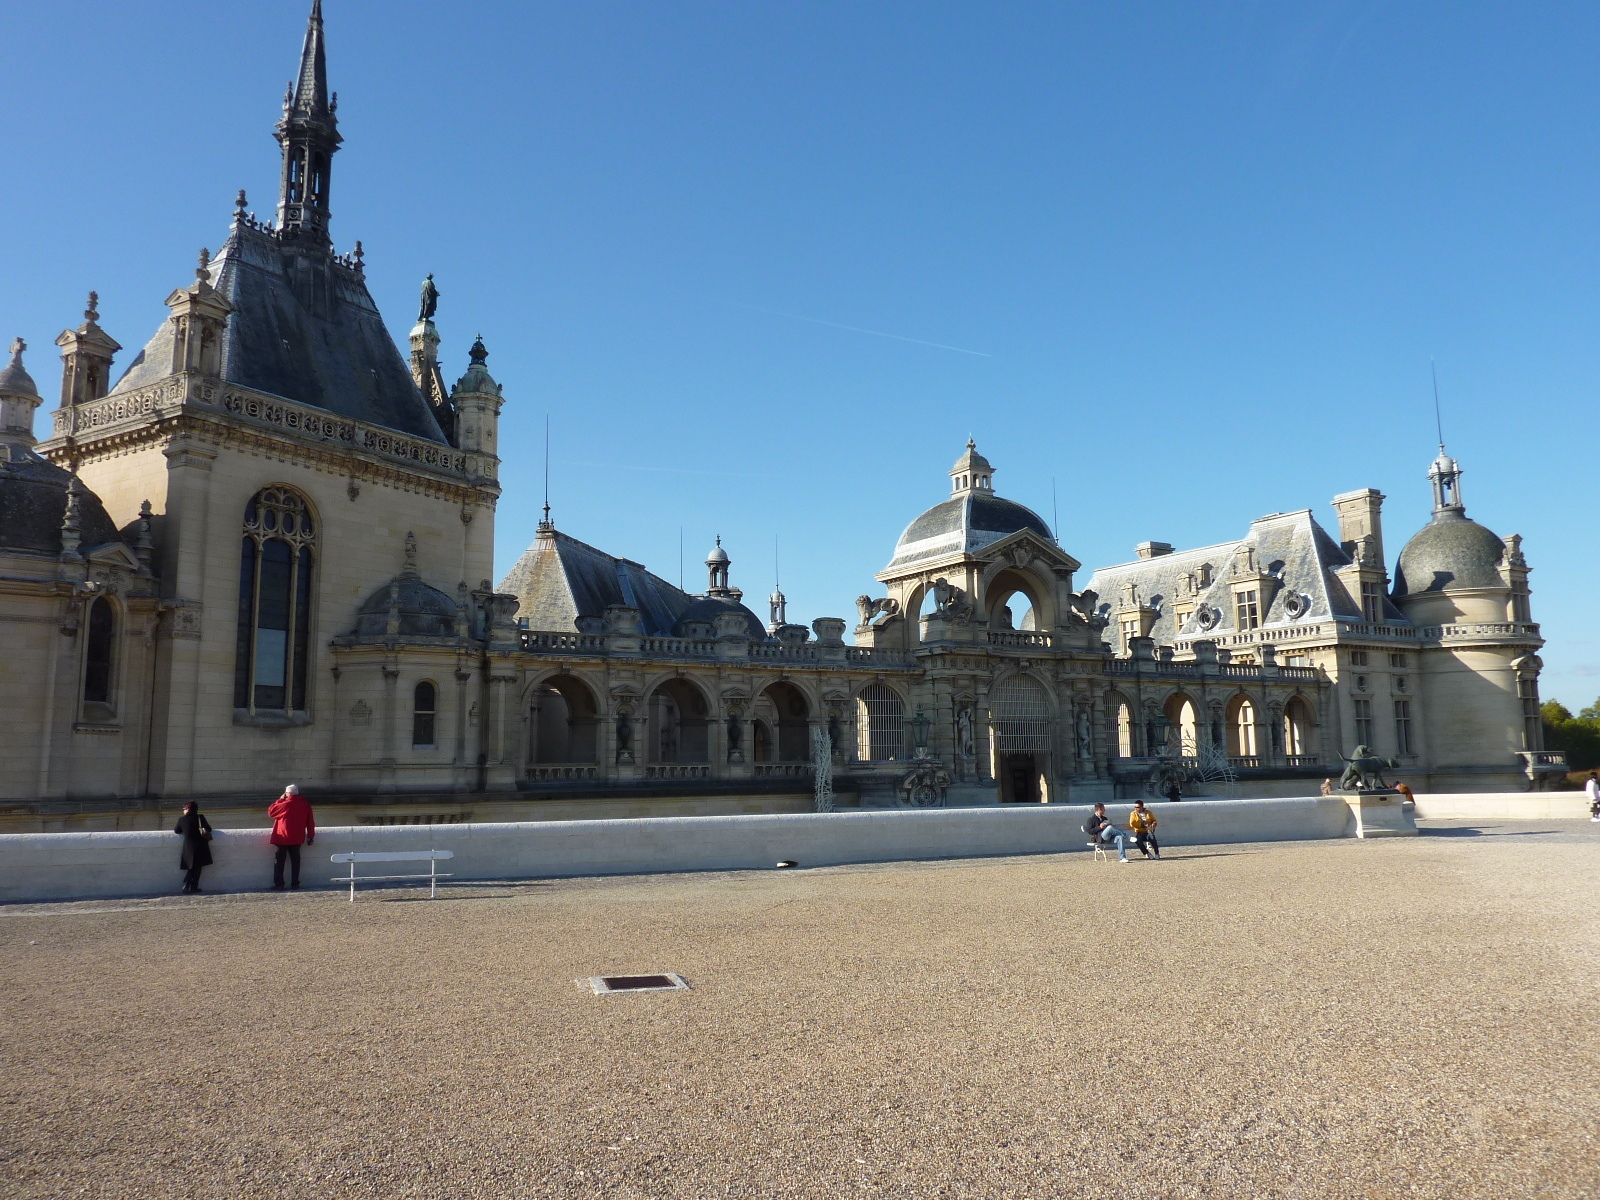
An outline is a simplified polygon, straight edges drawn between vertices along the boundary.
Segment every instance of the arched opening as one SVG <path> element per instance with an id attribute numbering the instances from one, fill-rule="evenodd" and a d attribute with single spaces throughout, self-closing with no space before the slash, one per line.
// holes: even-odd
<path id="1" fill-rule="evenodd" d="M 1290 765 L 1316 765 L 1316 755 L 1313 749 L 1314 741 L 1314 722 L 1309 705 L 1301 697 L 1292 697 L 1284 708 L 1283 720 L 1285 753 L 1290 756 Z"/>
<path id="2" fill-rule="evenodd" d="M 115 614 L 112 603 L 107 597 L 102 596 L 95 599 L 90 607 L 88 616 L 83 689 L 83 699 L 86 705 L 104 706 L 104 710 L 93 715 L 108 716 L 111 700 L 115 621 Z"/>
<path id="3" fill-rule="evenodd" d="M 1129 705 L 1123 702 L 1118 702 L 1114 711 L 1115 736 L 1114 740 L 1117 756 L 1121 758 L 1130 758 L 1134 756 L 1132 714 Z"/>
<path id="4" fill-rule="evenodd" d="M 1197 707 L 1189 697 L 1181 692 L 1168 698 L 1163 710 L 1169 724 L 1169 743 L 1174 753 L 1185 758 L 1196 758 L 1199 753 L 1199 731 Z"/>
<path id="5" fill-rule="evenodd" d="M 757 719 L 752 722 L 753 762 L 774 762 L 774 742 L 771 726 L 763 720 Z"/>
<path id="6" fill-rule="evenodd" d="M 905 714 L 903 701 L 891 688 L 881 683 L 873 683 L 863 688 L 857 696 L 857 756 L 861 761 L 874 762 L 898 760 L 905 756 Z"/>
<path id="7" fill-rule="evenodd" d="M 649 724 L 652 760 L 658 763 L 705 763 L 709 761 L 708 708 L 704 695 L 693 685 L 684 679 L 672 679 L 665 682 L 652 693 L 649 704 Z"/>
<path id="8" fill-rule="evenodd" d="M 598 762 L 598 708 L 592 693 L 584 683 L 570 675 L 557 675 L 545 681 L 532 694 L 529 705 L 530 762 L 536 764 L 594 764 Z"/>
<path id="9" fill-rule="evenodd" d="M 1002 803 L 1039 803 L 1048 801 L 1047 787 L 1051 726 L 1051 712 L 1048 697 L 1042 685 L 1027 675 L 1013 675 L 1003 681 L 991 694 L 989 700 L 993 738 L 994 769 Z"/>
<path id="10" fill-rule="evenodd" d="M 1230 756 L 1240 758 L 1253 758 L 1258 754 L 1257 741 L 1257 716 L 1253 702 L 1248 697 L 1240 695 L 1233 698 L 1227 708 L 1227 747 Z"/>
<path id="11" fill-rule="evenodd" d="M 990 629 L 1000 631 L 1035 631 L 1045 628 L 1035 583 L 1013 569 L 1000 572 L 989 585 L 986 601 Z"/>
<path id="12" fill-rule="evenodd" d="M 775 744 L 776 762 L 807 762 L 811 757 L 809 726 L 809 706 L 803 693 L 792 682 L 780 681 L 768 686 L 761 694 L 757 705 L 770 720 L 776 731 Z"/>
<path id="13" fill-rule="evenodd" d="M 437 689 L 433 682 L 424 680 L 415 685 L 413 697 L 413 720 L 412 743 L 414 748 L 434 748 L 435 744 L 437 701 Z"/>

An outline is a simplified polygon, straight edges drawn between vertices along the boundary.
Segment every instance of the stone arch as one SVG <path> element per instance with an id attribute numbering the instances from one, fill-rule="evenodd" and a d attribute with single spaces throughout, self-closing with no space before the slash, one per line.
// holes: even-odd
<path id="1" fill-rule="evenodd" d="M 860 687 L 854 694 L 857 737 L 856 760 L 866 762 L 899 760 L 906 756 L 906 737 L 907 699 L 898 690 L 882 680 L 873 680 Z"/>
<path id="2" fill-rule="evenodd" d="M 1132 700 L 1120 692 L 1113 690 L 1105 694 L 1105 710 L 1107 725 L 1107 744 L 1111 749 L 1113 757 L 1130 758 L 1137 756 L 1138 746 L 1136 732 L 1137 717 Z"/>
<path id="3" fill-rule="evenodd" d="M 1293 758 L 1314 758 L 1316 754 L 1316 730 L 1318 724 L 1315 707 L 1308 698 L 1296 693 L 1285 702 L 1283 710 L 1283 742 L 1285 753 Z"/>
<path id="4" fill-rule="evenodd" d="M 1050 687 L 1031 672 L 1014 671 L 997 678 L 988 693 L 992 765 L 1002 803 L 1040 803 L 1049 801 L 1050 764 L 1057 726 L 1058 703 Z"/>
<path id="5" fill-rule="evenodd" d="M 1003 560 L 986 568 L 979 583 L 983 618 L 992 630 L 1004 627 L 997 623 L 1000 609 L 1008 600 L 1019 592 L 1026 596 L 1033 616 L 1032 629 L 1045 632 L 1055 625 L 1053 580 L 1042 576 L 1030 567 L 1019 568 Z M 1024 614 L 1013 609 L 1013 627 L 1017 627 Z"/>
<path id="6" fill-rule="evenodd" d="M 1240 691 L 1227 700 L 1224 712 L 1225 727 L 1228 755 L 1235 757 L 1253 757 L 1261 753 L 1258 736 L 1259 725 L 1264 716 L 1257 698 Z"/>
<path id="7" fill-rule="evenodd" d="M 1203 720 L 1199 704 L 1186 692 L 1179 690 L 1169 695 L 1163 706 L 1163 712 L 1168 722 L 1174 747 L 1181 757 L 1192 758 L 1199 755 Z"/>
<path id="8" fill-rule="evenodd" d="M 648 727 L 648 761 L 656 763 L 708 763 L 710 758 L 710 725 L 712 709 L 711 699 L 702 686 L 684 676 L 673 676 L 655 683 L 644 700 Z"/>
<path id="9" fill-rule="evenodd" d="M 758 719 L 769 720 L 773 731 L 773 745 L 778 762 L 802 762 L 811 760 L 810 717 L 816 706 L 816 701 L 792 680 L 780 679 L 767 685 L 757 694 L 755 708 L 759 714 Z"/>
<path id="10" fill-rule="evenodd" d="M 533 764 L 577 764 L 590 765 L 598 763 L 600 710 L 595 692 L 588 683 L 573 674 L 561 672 L 547 675 L 528 690 L 526 708 L 529 717 L 528 740 L 528 763 Z"/>

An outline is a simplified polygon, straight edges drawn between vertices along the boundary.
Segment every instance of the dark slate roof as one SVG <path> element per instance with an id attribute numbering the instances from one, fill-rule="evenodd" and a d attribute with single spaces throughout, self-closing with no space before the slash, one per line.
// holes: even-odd
<path id="1" fill-rule="evenodd" d="M 70 474 L 18 442 L 0 442 L 0 548 L 54 554 L 62 552 L 61 529 L 66 510 Z M 96 494 L 83 487 L 79 505 L 81 550 L 120 540 L 119 533 Z"/>
<path id="2" fill-rule="evenodd" d="M 886 570 L 896 569 L 923 560 L 976 552 L 1010 534 L 1027 528 L 1053 543 L 1054 538 L 1047 524 L 1027 507 L 988 492 L 969 490 L 930 508 L 910 523 L 900 537 L 892 560 Z"/>
<path id="3" fill-rule="evenodd" d="M 1504 554 L 1504 544 L 1498 536 L 1457 509 L 1446 509 L 1438 514 L 1409 540 L 1400 554 L 1395 575 L 1394 593 L 1395 597 L 1460 588 L 1503 587 L 1504 582 L 1497 568 Z"/>
<path id="4" fill-rule="evenodd" d="M 518 617 L 526 618 L 529 628 L 538 631 L 572 632 L 579 617 L 602 617 L 608 605 L 631 605 L 639 608 L 644 634 L 670 636 L 691 598 L 684 592 L 651 573 L 640 564 L 615 557 L 558 531 L 551 531 L 528 548 L 498 586 L 498 592 L 516 595 L 520 602 Z"/>
<path id="5" fill-rule="evenodd" d="M 330 251 L 298 242 L 287 246 L 270 233 L 236 221 L 225 245 L 210 265 L 208 280 L 235 309 L 227 320 L 221 371 L 226 381 L 439 443 L 446 441 L 431 410 L 412 380 L 408 366 L 387 330 L 360 273 L 336 261 Z M 112 390 L 124 393 L 163 378 L 171 358 L 173 324 L 165 320 Z"/>
<path id="6" fill-rule="evenodd" d="M 360 639 L 386 635 L 391 608 L 398 608 L 400 637 L 455 637 L 459 609 L 456 601 L 446 593 L 425 583 L 413 572 L 404 571 L 387 584 L 372 593 L 360 608 L 354 635 Z"/>
<path id="7" fill-rule="evenodd" d="M 673 628 L 674 635 L 685 636 L 689 622 L 702 622 L 714 625 L 717 617 L 725 613 L 736 612 L 744 617 L 748 636 L 757 641 L 769 641 L 766 629 L 753 611 L 731 597 L 706 595 L 692 598 L 691 602 L 680 615 Z"/>
<path id="8" fill-rule="evenodd" d="M 1260 615 L 1263 629 L 1339 617 L 1358 620 L 1363 616 L 1358 597 L 1352 597 L 1332 571 L 1350 564 L 1351 558 L 1306 510 L 1263 517 L 1253 522 L 1245 538 L 1095 570 L 1086 588 L 1098 593 L 1098 610 L 1110 616 L 1120 605 L 1125 584 L 1135 583 L 1139 600 L 1158 609 L 1151 635 L 1158 644 L 1236 633 L 1231 586 L 1233 565 L 1247 547 L 1253 550 L 1256 564 L 1283 580 L 1267 610 Z M 1174 601 L 1212 608 L 1218 619 L 1208 630 L 1192 620 L 1181 632 L 1176 625 Z M 1212 582 L 1195 596 L 1185 596 L 1183 585 L 1191 574 L 1198 577 L 1208 563 Z M 1398 609 L 1386 599 L 1386 620 L 1408 624 Z M 1303 605 L 1295 616 L 1289 612 L 1292 598 L 1300 597 Z"/>

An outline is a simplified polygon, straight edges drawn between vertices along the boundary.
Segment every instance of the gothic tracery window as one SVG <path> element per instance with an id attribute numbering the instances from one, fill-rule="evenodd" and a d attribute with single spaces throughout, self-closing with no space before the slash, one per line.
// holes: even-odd
<path id="1" fill-rule="evenodd" d="M 312 574 L 315 524 L 305 499 L 289 488 L 271 487 L 258 492 L 246 506 L 241 555 L 235 683 L 235 708 L 251 711 L 303 712 L 306 708 Z"/>

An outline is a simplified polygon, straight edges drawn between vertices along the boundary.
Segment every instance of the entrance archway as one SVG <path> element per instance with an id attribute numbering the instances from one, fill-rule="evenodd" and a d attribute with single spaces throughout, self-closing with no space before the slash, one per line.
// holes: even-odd
<path id="1" fill-rule="evenodd" d="M 805 762 L 810 760 L 809 706 L 803 692 L 789 681 L 778 681 L 764 689 L 758 702 L 759 707 L 768 709 L 776 730 L 775 748 L 779 762 Z"/>
<path id="2" fill-rule="evenodd" d="M 708 706 L 702 693 L 685 679 L 671 679 L 660 685 L 650 696 L 648 713 L 651 761 L 658 763 L 705 763 L 709 761 Z"/>
<path id="3" fill-rule="evenodd" d="M 597 737 L 598 719 L 596 703 L 589 688 L 572 675 L 558 675 L 546 681 L 533 692 L 529 705 L 529 762 L 536 764 L 597 764 Z"/>
<path id="4" fill-rule="evenodd" d="M 990 696 L 994 773 L 999 785 L 999 797 L 1002 803 L 1047 803 L 1051 731 L 1051 709 L 1045 689 L 1035 680 L 1025 675 L 1014 675 L 1002 681 Z"/>

